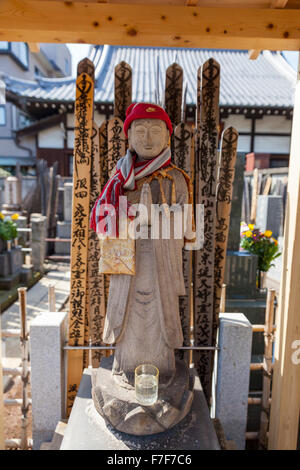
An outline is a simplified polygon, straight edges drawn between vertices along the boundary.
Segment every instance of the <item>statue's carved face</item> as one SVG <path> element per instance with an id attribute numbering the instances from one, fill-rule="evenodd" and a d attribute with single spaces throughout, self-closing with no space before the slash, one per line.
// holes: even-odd
<path id="1" fill-rule="evenodd" d="M 164 121 L 157 119 L 138 119 L 133 121 L 128 132 L 129 146 L 131 150 L 134 150 L 141 159 L 150 159 L 155 157 L 161 153 L 168 145 L 169 141 L 169 132 Z"/>

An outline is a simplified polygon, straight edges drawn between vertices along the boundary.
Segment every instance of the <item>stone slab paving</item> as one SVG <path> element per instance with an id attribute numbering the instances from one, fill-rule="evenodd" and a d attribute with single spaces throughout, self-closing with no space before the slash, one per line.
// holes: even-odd
<path id="1" fill-rule="evenodd" d="M 56 263 L 50 266 L 50 270 L 40 281 L 27 291 L 27 311 L 28 331 L 31 322 L 39 313 L 49 311 L 48 296 L 48 289 L 50 284 L 54 284 L 55 288 L 56 311 L 59 311 L 67 300 L 69 295 L 70 287 L 70 268 L 68 263 Z M 19 301 L 17 301 L 1 314 L 1 325 L 2 329 L 20 329 Z M 4 349 L 3 353 L 4 357 L 20 357 L 20 350 L 18 338 L 8 338 L 3 339 L 4 345 Z"/>

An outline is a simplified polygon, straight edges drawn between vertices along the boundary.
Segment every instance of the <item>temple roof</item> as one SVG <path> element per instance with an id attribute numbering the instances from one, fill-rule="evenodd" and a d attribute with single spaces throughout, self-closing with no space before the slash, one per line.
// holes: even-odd
<path id="1" fill-rule="evenodd" d="M 296 80 L 296 73 L 285 59 L 282 54 L 277 52 L 263 51 L 256 60 L 249 60 L 247 51 L 237 50 L 220 50 L 171 48 L 115 46 L 96 46 L 92 49 L 90 58 L 94 61 L 96 82 L 95 99 L 96 103 L 114 103 L 114 67 L 123 60 L 133 68 L 133 101 L 156 101 L 155 91 L 158 83 L 161 99 L 164 88 L 165 73 L 168 66 L 175 62 L 182 66 L 184 73 L 184 81 L 187 87 L 186 104 L 195 106 L 196 96 L 197 70 L 207 59 L 212 57 L 221 64 L 221 81 L 220 106 L 230 106 L 276 108 L 293 108 L 294 91 Z M 17 98 L 39 101 L 69 103 L 74 101 L 75 93 L 75 78 L 48 79 L 39 77 L 36 81 L 28 81 L 2 75 L 8 90 Z"/>

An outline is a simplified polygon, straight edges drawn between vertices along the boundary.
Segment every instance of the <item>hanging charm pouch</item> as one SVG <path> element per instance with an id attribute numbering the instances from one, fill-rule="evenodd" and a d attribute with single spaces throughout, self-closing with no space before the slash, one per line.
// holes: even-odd
<path id="1" fill-rule="evenodd" d="M 127 230 L 126 238 L 122 238 L 122 234 L 117 238 L 110 238 L 99 235 L 101 253 L 99 263 L 99 272 L 103 274 L 122 274 L 135 275 L 135 240 L 129 236 L 128 232 Z"/>

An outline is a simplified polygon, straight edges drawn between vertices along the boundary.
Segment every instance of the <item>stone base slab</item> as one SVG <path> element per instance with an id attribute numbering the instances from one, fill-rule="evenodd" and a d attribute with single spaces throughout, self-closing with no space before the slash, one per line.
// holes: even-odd
<path id="1" fill-rule="evenodd" d="M 20 282 L 20 272 L 4 277 L 0 277 L 0 289 L 5 290 L 9 290 L 13 288 L 14 286 Z"/>
<path id="2" fill-rule="evenodd" d="M 182 421 L 172 428 L 162 433 L 149 436 L 135 436 L 117 431 L 104 420 L 96 410 L 92 398 L 91 388 L 92 390 L 91 377 L 93 369 L 89 368 L 84 370 L 79 389 L 71 413 L 60 450 L 159 450 L 220 450 L 218 439 L 212 422 L 199 378 L 194 369 L 189 369 L 195 380 L 194 387 L 194 396 L 190 412 Z"/>
<path id="3" fill-rule="evenodd" d="M 56 227 L 57 233 L 57 237 L 60 238 L 71 238 L 71 221 L 58 221 Z"/>

